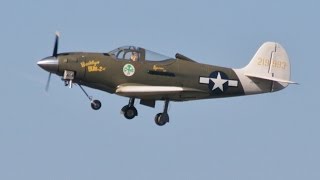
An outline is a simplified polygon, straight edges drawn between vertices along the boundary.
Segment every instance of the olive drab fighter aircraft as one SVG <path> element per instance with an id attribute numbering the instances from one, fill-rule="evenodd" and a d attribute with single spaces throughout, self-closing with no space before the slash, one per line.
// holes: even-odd
<path id="1" fill-rule="evenodd" d="M 170 101 L 184 101 L 239 96 L 256 94 L 279 91 L 283 89 L 294 82 L 290 81 L 290 63 L 286 51 L 280 44 L 273 42 L 266 42 L 260 47 L 247 66 L 240 69 L 235 69 L 203 64 L 189 58 L 181 54 L 177 53 L 174 58 L 167 57 L 140 47 L 130 46 L 121 47 L 106 53 L 72 52 L 58 53 L 59 34 L 57 32 L 52 56 L 47 57 L 37 62 L 40 67 L 49 72 L 46 90 L 48 90 L 50 79 L 52 73 L 62 77 L 65 85 L 72 88 L 74 84 L 78 85 L 91 102 L 92 109 L 97 110 L 101 108 L 101 101 L 92 99 L 82 86 L 85 86 L 129 98 L 129 102 L 121 110 L 126 119 L 132 119 L 139 114 L 135 106 L 135 100 L 140 98 L 140 104 L 154 108 L 156 101 L 164 101 L 164 107 L 163 112 L 159 113 L 155 116 L 155 123 L 160 126 L 164 125 L 169 122 L 168 107 Z"/>

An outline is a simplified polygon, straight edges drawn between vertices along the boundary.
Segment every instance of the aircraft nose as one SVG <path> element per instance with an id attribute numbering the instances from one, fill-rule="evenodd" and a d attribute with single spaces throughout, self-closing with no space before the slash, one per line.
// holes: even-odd
<path id="1" fill-rule="evenodd" d="M 58 59 L 55 57 L 49 57 L 45 58 L 37 62 L 38 65 L 43 69 L 51 73 L 56 73 L 58 70 Z"/>

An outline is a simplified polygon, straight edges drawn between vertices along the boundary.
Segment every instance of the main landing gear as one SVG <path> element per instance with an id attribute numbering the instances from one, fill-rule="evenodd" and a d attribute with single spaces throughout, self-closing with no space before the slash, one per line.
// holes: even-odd
<path id="1" fill-rule="evenodd" d="M 134 117 L 138 115 L 137 109 L 134 106 L 134 104 L 135 98 L 130 98 L 129 101 L 128 105 L 126 105 L 121 109 L 121 113 L 123 114 L 125 118 L 129 119 L 129 120 L 134 118 Z M 162 126 L 169 122 L 169 118 L 168 111 L 169 100 L 165 100 L 164 109 L 162 113 L 158 113 L 155 117 L 154 119 L 156 124 L 160 126 Z"/>
<path id="2" fill-rule="evenodd" d="M 137 109 L 134 106 L 134 104 L 135 98 L 130 98 L 129 101 L 128 105 L 126 105 L 121 109 L 121 113 L 123 114 L 125 118 L 129 119 L 129 120 L 134 118 L 134 117 L 138 115 Z"/>
<path id="3" fill-rule="evenodd" d="M 154 118 L 156 124 L 160 126 L 162 126 L 166 124 L 168 121 L 169 123 L 169 116 L 167 111 L 168 111 L 169 100 L 165 100 L 164 109 L 163 113 L 159 113 L 155 116 L 155 120 Z"/>
<path id="4" fill-rule="evenodd" d="M 93 100 L 93 97 L 88 95 L 87 93 L 79 83 L 79 86 L 86 96 L 87 96 L 91 103 L 91 108 L 94 110 L 99 110 L 100 109 L 102 105 L 100 101 L 98 100 Z"/>

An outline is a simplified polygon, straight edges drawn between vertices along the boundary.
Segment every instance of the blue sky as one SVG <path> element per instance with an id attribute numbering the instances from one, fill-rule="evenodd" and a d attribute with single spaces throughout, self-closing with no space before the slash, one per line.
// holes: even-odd
<path id="1" fill-rule="evenodd" d="M 268 0 L 260 1 L 247 0 L 235 2 L 229 1 L 171 1 L 167 0 L 155 1 L 140 0 L 132 1 L 67 1 L 57 0 L 55 1 L 6 1 L 0 3 L 0 29 L 1 75 L 2 79 L 0 95 L 0 179 L 14 180 L 19 179 L 78 179 L 156 179 L 242 179 L 246 180 L 309 179 L 320 179 L 320 153 L 319 91 L 318 69 L 320 65 L 319 56 L 319 2 L 309 0 L 301 2 Z M 48 74 L 36 65 L 37 60 L 52 54 L 54 34 L 57 30 L 61 32 L 59 52 L 68 51 L 84 51 L 107 52 L 123 45 L 137 45 L 170 56 L 178 52 L 204 63 L 237 68 L 245 66 L 262 43 L 266 41 L 277 41 L 285 47 L 291 60 L 292 80 L 301 83 L 276 93 L 224 99 L 187 102 L 170 104 L 170 123 L 163 127 L 155 126 L 153 119 L 155 114 L 162 111 L 163 103 L 159 101 L 155 109 L 137 105 L 139 116 L 131 121 L 126 120 L 119 112 L 122 106 L 127 103 L 127 99 L 91 89 L 87 91 L 103 102 L 101 111 L 92 111 L 89 102 L 79 88 L 67 89 L 57 76 L 52 77 L 49 94 L 44 91 Z"/>

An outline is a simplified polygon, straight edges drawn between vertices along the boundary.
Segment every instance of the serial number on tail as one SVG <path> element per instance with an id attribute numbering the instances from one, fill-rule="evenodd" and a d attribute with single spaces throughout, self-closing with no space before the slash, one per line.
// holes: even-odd
<path id="1" fill-rule="evenodd" d="M 260 58 L 258 58 L 258 63 L 256 63 L 260 66 L 264 66 L 269 67 L 272 61 L 272 65 L 273 68 L 286 69 L 287 67 L 287 62 L 285 61 L 277 60 L 273 60 L 271 61 L 270 59 Z"/>

